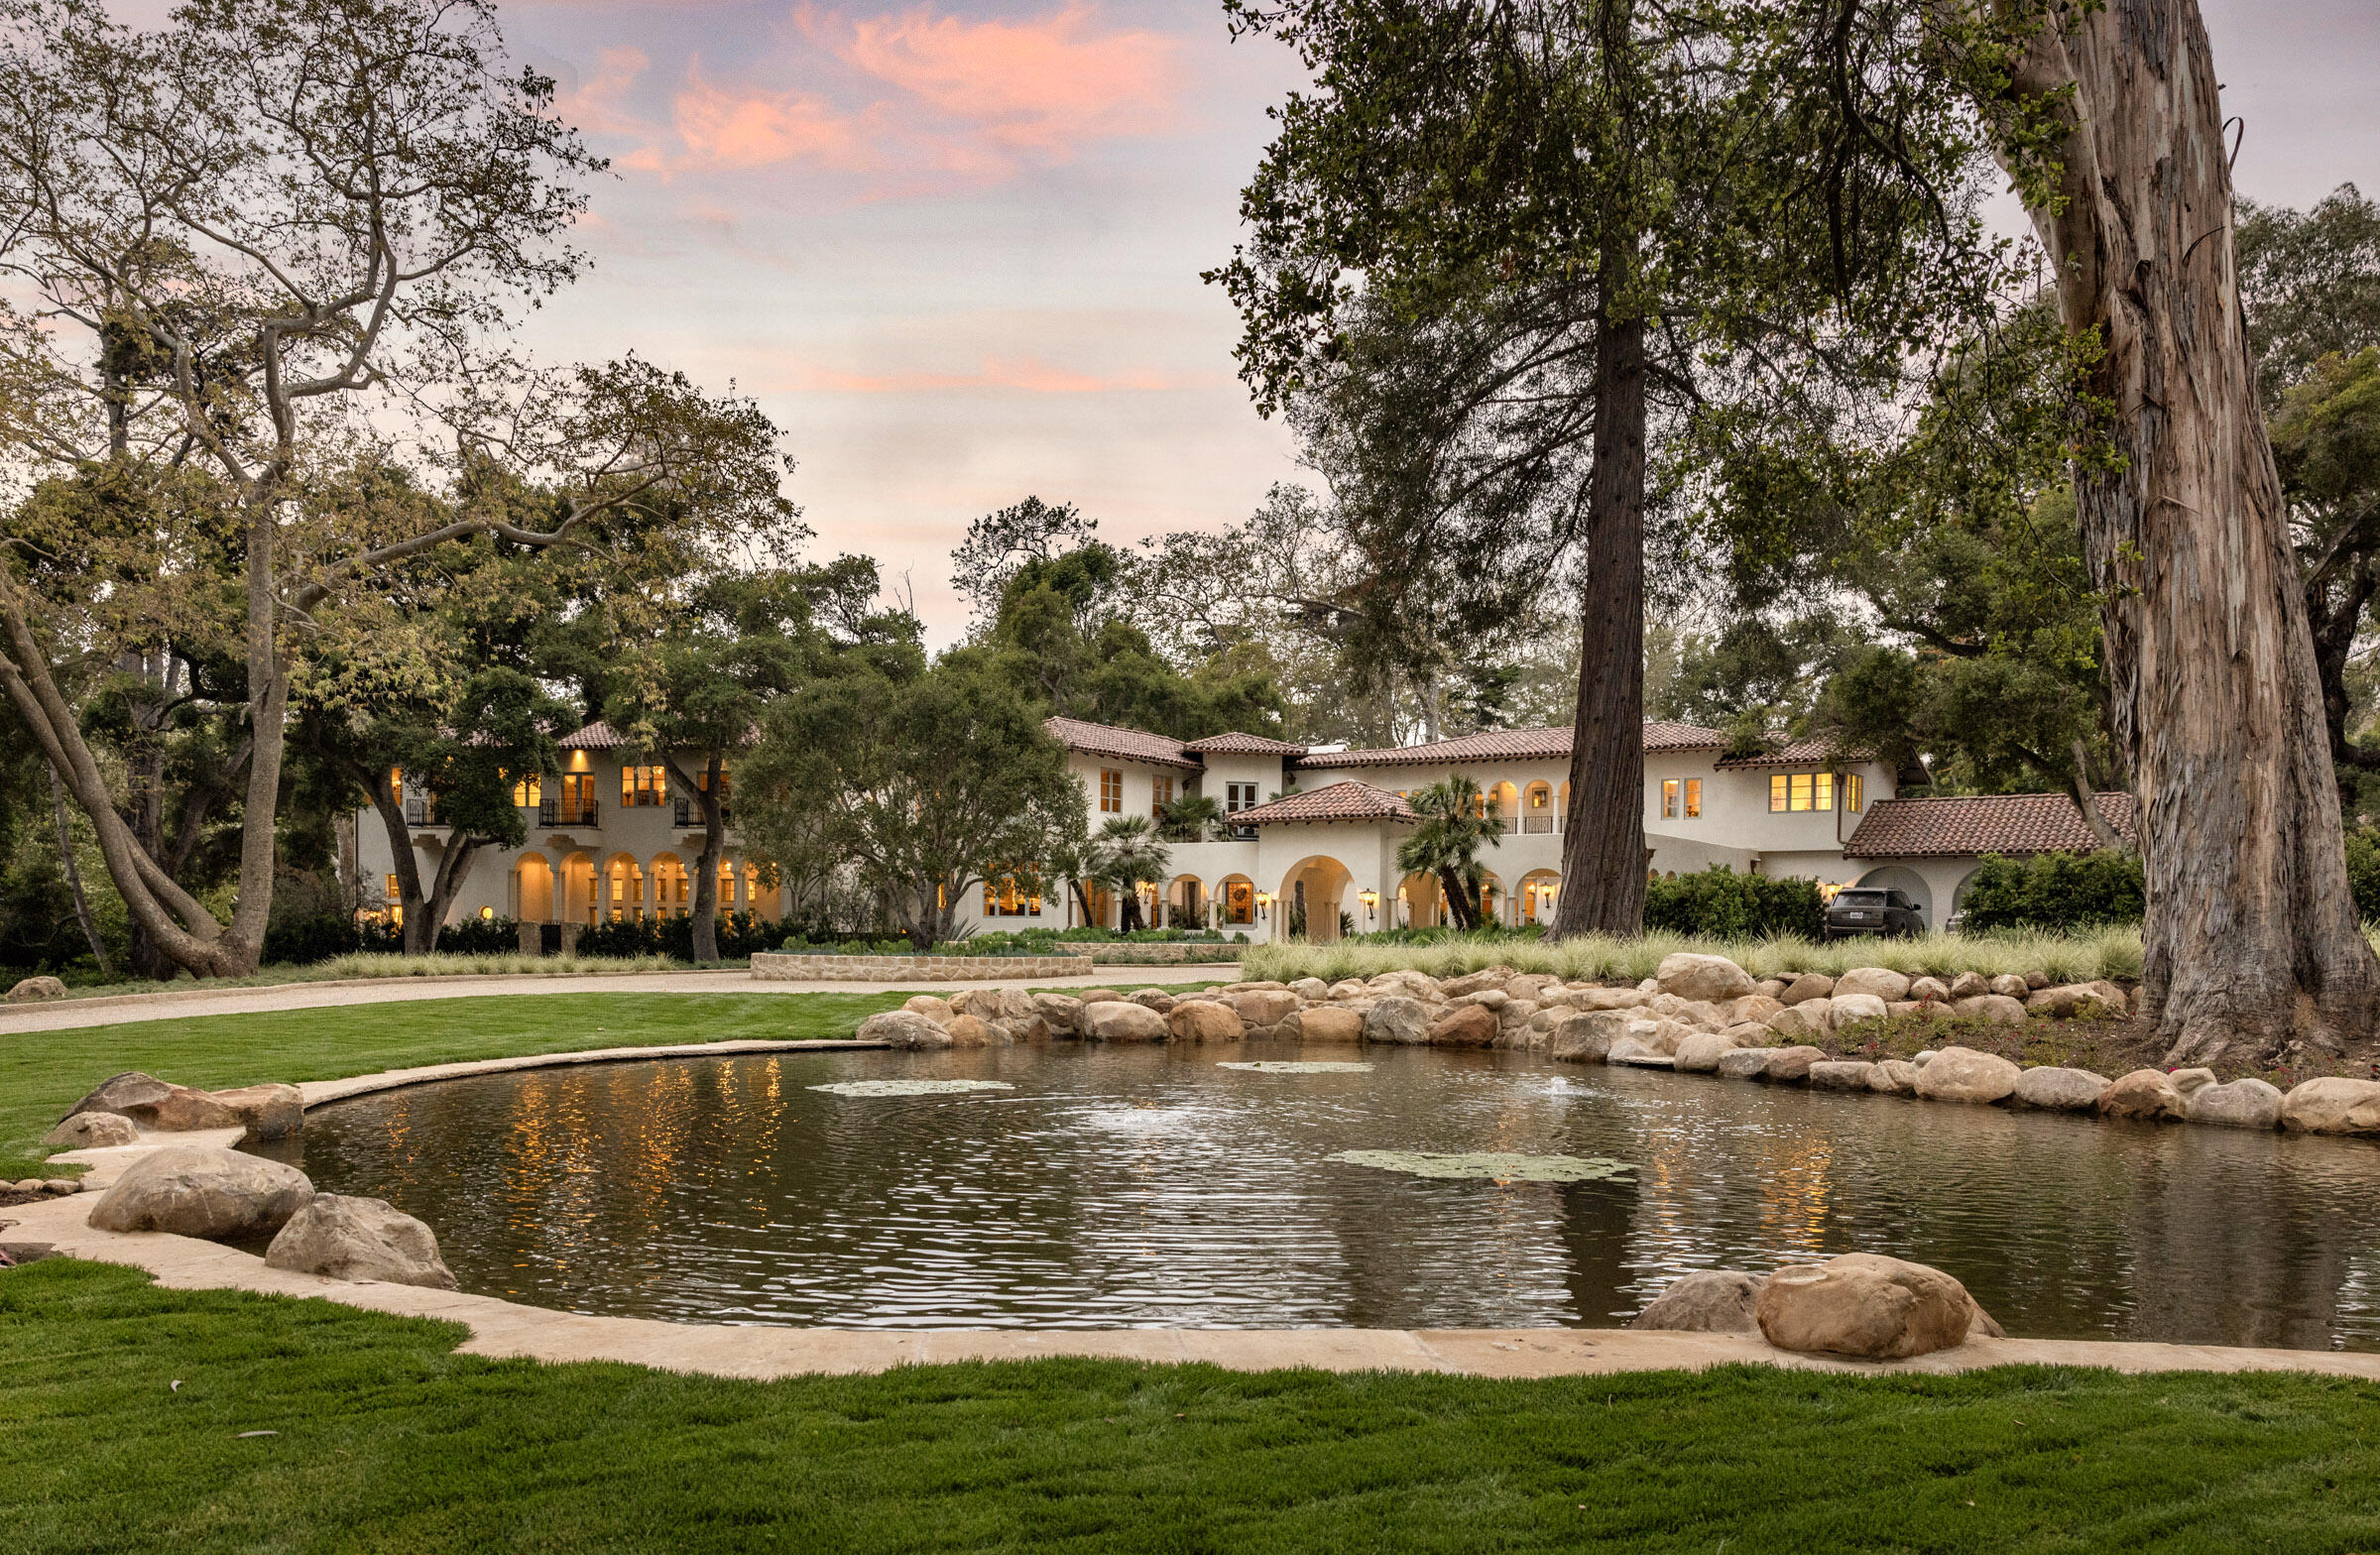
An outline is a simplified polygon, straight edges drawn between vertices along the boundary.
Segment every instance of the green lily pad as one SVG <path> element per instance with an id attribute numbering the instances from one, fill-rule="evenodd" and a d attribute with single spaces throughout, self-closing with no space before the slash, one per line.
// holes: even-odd
<path id="1" fill-rule="evenodd" d="M 1329 1156 L 1330 1160 L 1432 1178 L 1561 1183 L 1621 1178 L 1636 1170 L 1632 1164 L 1608 1158 L 1560 1155 L 1531 1155 L 1498 1152 L 1443 1153 L 1391 1150 L 1352 1150 Z"/>
<path id="2" fill-rule="evenodd" d="M 1014 1089 L 1009 1082 L 961 1079 L 908 1079 L 904 1080 L 865 1080 L 811 1086 L 810 1090 L 852 1097 L 878 1097 L 910 1096 Z"/>
<path id="3" fill-rule="evenodd" d="M 1252 1061 L 1221 1062 L 1219 1066 L 1227 1069 L 1270 1073 L 1308 1074 L 1315 1073 L 1368 1073 L 1375 1067 L 1368 1062 L 1262 1060 Z"/>

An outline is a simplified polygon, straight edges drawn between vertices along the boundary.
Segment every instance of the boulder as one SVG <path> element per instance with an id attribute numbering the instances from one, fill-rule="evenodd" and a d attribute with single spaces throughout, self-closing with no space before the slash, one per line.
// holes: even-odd
<path id="1" fill-rule="evenodd" d="M 1840 1031 L 1856 1022 L 1885 1019 L 1889 1014 L 1885 1001 L 1876 995 L 1857 992 L 1844 993 L 1839 980 L 1838 992 L 1831 1000 L 1831 1019 L 1834 1030 Z"/>
<path id="2" fill-rule="evenodd" d="M 248 1140 L 268 1141 L 286 1138 L 302 1131 L 304 1120 L 304 1105 L 301 1091 L 294 1085 L 270 1083 L 210 1093 L 212 1101 L 230 1110 L 246 1129 Z"/>
<path id="3" fill-rule="evenodd" d="M 1762 1023 L 1779 1036 L 1788 1038 L 1823 1035 L 1831 1029 L 1833 1015 L 1833 1001 L 1829 999 L 1813 999 L 1785 1007 Z"/>
<path id="4" fill-rule="evenodd" d="M 2283 1100 L 2282 1127 L 2295 1132 L 2359 1136 L 2380 1135 L 2380 1081 L 2325 1077 L 2306 1081 L 2289 1091 Z"/>
<path id="5" fill-rule="evenodd" d="M 1697 1031 L 1683 1039 L 1673 1051 L 1676 1071 L 1690 1073 L 1716 1073 L 1721 1057 L 1737 1047 L 1737 1042 L 1725 1033 Z"/>
<path id="6" fill-rule="evenodd" d="M 177 1087 L 145 1073 L 134 1071 L 112 1076 L 72 1106 L 66 1116 L 87 1112 L 108 1112 L 139 1120 L 141 1114 L 170 1095 Z"/>
<path id="7" fill-rule="evenodd" d="M 1570 1015 L 1559 1021 L 1548 1035 L 1546 1050 L 1550 1058 L 1563 1061 L 1604 1062 L 1614 1042 L 1626 1036 L 1631 1020 L 1630 1013 L 1615 1011 L 1594 1011 Z"/>
<path id="8" fill-rule="evenodd" d="M 1689 1000 L 1727 1003 L 1753 992 L 1753 981 L 1737 964 L 1724 957 L 1683 952 L 1666 956 L 1657 969 L 1656 980 L 1661 991 Z"/>
<path id="9" fill-rule="evenodd" d="M 1490 988 L 1453 998 L 1450 1003 L 1458 1007 L 1478 1007 L 1493 1012 L 1499 1012 L 1510 1003 L 1510 996 L 1500 989 Z"/>
<path id="10" fill-rule="evenodd" d="M 1775 999 L 1756 993 L 1734 1000 L 1726 1013 L 1726 1024 L 1735 1024 L 1747 1022 L 1762 1023 L 1785 1008 Z"/>
<path id="11" fill-rule="evenodd" d="M 943 1027 L 950 1046 L 957 1048 L 977 1048 L 993 1045 L 994 1037 L 991 1023 L 971 1012 L 954 1016 Z"/>
<path id="12" fill-rule="evenodd" d="M 1614 1039 L 1603 1058 L 1608 1064 L 1623 1065 L 1645 1060 L 1656 1064 L 1664 1062 L 1675 1063 L 1670 1055 L 1661 1052 L 1642 1036 L 1632 1033 Z"/>
<path id="13" fill-rule="evenodd" d="M 1507 980 L 1503 990 L 1512 1000 L 1545 1003 L 1550 995 L 1560 991 L 1560 979 L 1548 974 L 1524 973 Z"/>
<path id="14" fill-rule="evenodd" d="M 1283 989 L 1276 991 L 1256 990 L 1221 996 L 1221 1002 L 1229 1004 L 1236 1010 L 1245 1023 L 1250 1026 L 1270 1026 L 1301 1007 L 1302 1003 L 1296 994 Z"/>
<path id="15" fill-rule="evenodd" d="M 1299 1018 L 1301 1039 L 1308 1042 L 1329 1043 L 1358 1043 L 1364 1039 L 1366 1018 L 1364 1013 L 1342 1008 L 1326 1006 L 1306 1010 Z"/>
<path id="16" fill-rule="evenodd" d="M 1771 977 L 1759 981 L 1755 984 L 1754 993 L 1759 996 L 1780 1000 L 1791 980 L 1784 978 Z"/>
<path id="17" fill-rule="evenodd" d="M 1697 1270 L 1671 1283 L 1627 1325 L 1630 1329 L 1684 1332 L 1756 1333 L 1755 1305 L 1765 1278 L 1738 1270 Z"/>
<path id="18" fill-rule="evenodd" d="M 2006 1059 L 1962 1046 L 1949 1046 L 1939 1051 L 1920 1067 L 1915 1084 L 1917 1095 L 1930 1100 L 1985 1105 L 1996 1103 L 2011 1095 L 2021 1071 L 2018 1065 Z"/>
<path id="19" fill-rule="evenodd" d="M 1236 1041 L 1243 1036 L 1244 1026 L 1236 1011 L 1217 1001 L 1196 998 L 1179 1000 L 1168 1014 L 1167 1022 L 1174 1039 L 1187 1042 Z"/>
<path id="20" fill-rule="evenodd" d="M 48 1133 L 42 1142 L 47 1146 L 59 1149 L 80 1149 L 121 1146 L 136 1143 L 139 1137 L 138 1130 L 131 1120 L 119 1114 L 100 1112 L 83 1112 L 71 1115 Z"/>
<path id="21" fill-rule="evenodd" d="M 1774 1042 L 1775 1034 L 1764 1025 L 1746 1022 L 1727 1026 L 1720 1033 L 1729 1038 L 1734 1046 L 1766 1048 Z"/>
<path id="22" fill-rule="evenodd" d="M 1782 1005 L 1791 1007 L 1813 1000 L 1830 998 L 1834 990 L 1835 981 L 1831 976 L 1820 973 L 1803 973 L 1796 976 L 1778 998 Z"/>
<path id="23" fill-rule="evenodd" d="M 1120 991 L 1104 988 L 1085 989 L 1077 997 L 1082 1004 L 1086 1006 L 1096 1003 L 1124 1000 L 1125 996 Z"/>
<path id="24" fill-rule="evenodd" d="M 62 999 L 67 991 L 61 981 L 54 976 L 38 975 L 20 980 L 9 989 L 5 997 L 5 1002 L 12 1005 Z"/>
<path id="25" fill-rule="evenodd" d="M 1468 995 L 1488 990 L 1502 991 L 1506 983 L 1518 974 L 1516 969 L 1505 965 L 1495 965 L 1476 972 L 1442 982 L 1437 993 L 1449 1001 Z"/>
<path id="26" fill-rule="evenodd" d="M 2085 1111 L 2094 1108 L 2109 1082 L 2098 1074 L 2080 1068 L 2052 1066 L 2040 1066 L 2021 1070 L 2009 1099 L 2016 1105 L 2043 1110 Z"/>
<path id="27" fill-rule="evenodd" d="M 1414 969 L 1394 969 L 1369 979 L 1367 986 L 1375 993 L 1400 996 L 1412 999 L 1435 999 L 1442 996 L 1438 981 Z"/>
<path id="28" fill-rule="evenodd" d="M 1428 1028 L 1425 1039 L 1428 1045 L 1448 1047 L 1486 1047 L 1492 1044 L 1498 1032 L 1498 1023 L 1492 1012 L 1481 1006 L 1471 1005 L 1457 1007 Z"/>
<path id="29" fill-rule="evenodd" d="M 1863 1092 L 1869 1090 L 1868 1076 L 1875 1064 L 1862 1061 L 1823 1060 L 1810 1064 L 1806 1076 L 1807 1082 L 1813 1090 L 1850 1091 Z"/>
<path id="30" fill-rule="evenodd" d="M 233 1108 L 219 1101 L 210 1092 L 176 1086 L 169 1096 L 148 1109 L 148 1117 L 136 1117 L 136 1121 L 158 1131 L 177 1132 L 242 1127 L 244 1121 Z"/>
<path id="31" fill-rule="evenodd" d="M 2017 974 L 2000 974 L 1989 978 L 1988 993 L 2022 1001 L 2029 997 L 2032 987 L 2028 976 Z"/>
<path id="32" fill-rule="evenodd" d="M 1915 1065 L 1905 1060 L 1885 1059 L 1870 1064 L 1866 1079 L 1869 1090 L 1879 1094 L 1902 1096 L 1914 1096 L 1917 1070 Z"/>
<path id="33" fill-rule="evenodd" d="M 1645 1003 L 1647 996 L 1634 988 L 1602 988 L 1598 987 L 1572 993 L 1565 997 L 1576 1008 L 1585 1011 L 1615 1011 L 1639 1008 Z"/>
<path id="34" fill-rule="evenodd" d="M 2268 1130 L 2281 1126 L 2284 1095 L 2270 1083 L 2252 1077 L 2200 1088 L 2187 1095 L 2190 1122 L 2222 1127 Z"/>
<path id="35" fill-rule="evenodd" d="M 1724 1078 L 1736 1079 L 1758 1079 L 1764 1076 L 1772 1051 L 1765 1048 L 1736 1048 L 1721 1056 L 1713 1072 Z"/>
<path id="36" fill-rule="evenodd" d="M 1961 998 L 1952 1005 L 1952 1012 L 1957 1017 L 1982 1019 L 1994 1024 L 2021 1025 L 2027 1017 L 2026 1006 L 2020 999 L 1995 993 Z"/>
<path id="37" fill-rule="evenodd" d="M 1165 1016 L 1130 1000 L 1101 1001 L 1085 1007 L 1082 1019 L 1085 1036 L 1091 1040 L 1114 1043 L 1160 1042 L 1168 1040 L 1172 1034 Z"/>
<path id="38" fill-rule="evenodd" d="M 1761 1077 L 1772 1083 L 1799 1083 L 1806 1080 L 1815 1064 L 1828 1061 L 1825 1051 L 1815 1046 L 1797 1045 L 1778 1049 L 1764 1050 L 1765 1061 Z"/>
<path id="39" fill-rule="evenodd" d="M 1291 981 L 1287 986 L 1287 991 L 1294 993 L 1307 1002 L 1319 1002 L 1330 997 L 1330 987 L 1318 978 L 1308 977 Z"/>
<path id="40" fill-rule="evenodd" d="M 266 1252 L 265 1262 L 275 1268 L 347 1280 L 371 1280 L 442 1289 L 457 1289 L 457 1281 L 441 1257 L 431 1228 L 379 1199 L 317 1194 L 283 1225 Z"/>
<path id="41" fill-rule="evenodd" d="M 1979 997 L 1991 992 L 1989 981 L 1979 973 L 1968 971 L 1958 974 L 1949 984 L 1947 997 L 1954 1001 Z"/>
<path id="42" fill-rule="evenodd" d="M 2051 986 L 2052 981 L 2045 972 L 2035 971 L 2024 974 L 2024 978 L 2028 991 L 2037 991 Z"/>
<path id="43" fill-rule="evenodd" d="M 1775 1271 L 1757 1295 L 1754 1311 L 1758 1327 L 1770 1344 L 1780 1349 L 1881 1360 L 1909 1358 L 1959 1346 L 1980 1314 L 1964 1286 L 1953 1276 L 1928 1266 L 1873 1255 L 1849 1254 L 1815 1264 L 1792 1265 Z"/>
<path id="44" fill-rule="evenodd" d="M 2173 1071 L 2168 1077 L 2176 1089 L 2186 1097 L 2193 1095 L 2199 1090 L 2215 1083 L 2216 1078 L 2212 1070 L 2206 1067 L 2191 1067 Z"/>
<path id="45" fill-rule="evenodd" d="M 1052 1036 L 1072 1036 L 1078 1034 L 1082 1002 L 1070 996 L 1053 993 L 1039 993 L 1031 996 L 1030 1005 L 1034 1017 L 1044 1022 Z"/>
<path id="46" fill-rule="evenodd" d="M 1887 968 L 1870 966 L 1850 969 L 1836 979 L 1832 995 L 1839 1001 L 1846 995 L 1870 995 L 1880 1003 L 1888 1003 L 1908 997 L 1912 980 L 1905 975 Z"/>
<path id="47" fill-rule="evenodd" d="M 2095 1110 L 2103 1117 L 2132 1119 L 2142 1121 L 2188 1121 L 2188 1101 L 2164 1072 L 2153 1068 L 2144 1068 L 2130 1072 L 2110 1082 L 2095 1103 Z"/>
<path id="48" fill-rule="evenodd" d="M 1905 997 L 1910 1000 L 1927 1003 L 1940 1003 L 1948 1000 L 1950 994 L 1949 985 L 1932 976 L 1920 976 L 1910 982 Z"/>
<path id="49" fill-rule="evenodd" d="M 907 999 L 901 1008 L 905 1011 L 946 1025 L 957 1014 L 950 1000 L 928 994 L 918 994 Z"/>
<path id="50" fill-rule="evenodd" d="M 1168 1014 L 1176 1003 L 1175 996 L 1161 989 L 1147 988 L 1135 992 L 1129 997 L 1130 1001 L 1161 1015 Z"/>
<path id="51" fill-rule="evenodd" d="M 1416 999 L 1390 995 L 1377 1000 L 1364 1017 L 1363 1035 L 1366 1042 L 1389 1045 L 1420 1045 L 1426 1042 L 1430 1021 L 1428 1008 Z"/>
<path id="52" fill-rule="evenodd" d="M 278 1162 L 216 1146 L 180 1145 L 159 1149 L 134 1161 L 96 1203 L 88 1220 L 93 1229 L 117 1232 L 160 1232 L 216 1240 L 272 1236 L 315 1194 L 303 1172 Z"/>
<path id="53" fill-rule="evenodd" d="M 2087 1013 L 2117 1015 L 2128 1014 L 2128 1001 L 2123 991 L 2112 983 L 2099 981 L 2049 987 L 2033 993 L 2026 1000 L 2028 1012 L 2063 1019 Z"/>
<path id="54" fill-rule="evenodd" d="M 861 1023 L 855 1034 L 859 1040 L 886 1042 L 894 1047 L 907 1049 L 948 1047 L 953 1045 L 951 1034 L 945 1026 L 923 1016 L 904 1010 L 895 1010 L 871 1016 Z"/>
<path id="55" fill-rule="evenodd" d="M 1331 985 L 1327 991 L 1327 998 L 1334 1000 L 1349 1000 L 1365 997 L 1369 991 L 1364 983 L 1350 979 Z"/>

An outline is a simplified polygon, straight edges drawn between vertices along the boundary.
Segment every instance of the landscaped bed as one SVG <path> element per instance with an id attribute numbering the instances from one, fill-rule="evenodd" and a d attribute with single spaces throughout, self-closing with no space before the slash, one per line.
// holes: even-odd
<path id="1" fill-rule="evenodd" d="M 455 1353 L 461 1329 L 311 1301 L 157 1288 L 131 1269 L 58 1260 L 0 1273 L 0 1521 L 9 1549 L 51 1555 L 336 1550 L 543 1551 L 1267 1551 L 2157 1550 L 2354 1550 L 2380 1544 L 2380 1461 L 2373 1384 L 2296 1376 L 2146 1375 L 2025 1367 L 1947 1376 L 1843 1376 L 1752 1368 L 1513 1381 L 1410 1374 L 1236 1373 L 1074 1360 L 899 1369 L 883 1375 L 744 1382 L 623 1366 L 493 1361 Z"/>

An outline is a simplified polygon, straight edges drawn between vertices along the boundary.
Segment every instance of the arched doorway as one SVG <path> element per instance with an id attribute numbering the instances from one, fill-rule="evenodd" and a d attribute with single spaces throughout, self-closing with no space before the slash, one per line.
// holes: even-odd
<path id="1" fill-rule="evenodd" d="M 554 877 L 550 866 L 540 854 L 524 854 L 517 862 L 514 871 L 514 916 L 517 921 L 541 923 L 554 921 Z"/>
<path id="2" fill-rule="evenodd" d="M 562 888 L 562 921 L 592 926 L 597 920 L 597 875 L 594 861 L 588 853 L 581 851 L 565 856 L 560 869 Z"/>
<path id="3" fill-rule="evenodd" d="M 665 853 L 654 856 L 652 866 L 654 916 L 685 915 L 690 909 L 690 878 L 682 861 L 674 854 Z"/>
<path id="4" fill-rule="evenodd" d="M 1168 886 L 1165 898 L 1165 921 L 1161 926 L 1186 929 L 1204 928 L 1208 902 L 1199 877 L 1186 875 L 1178 877 Z"/>
<path id="5" fill-rule="evenodd" d="M 1549 924 L 1553 921 L 1561 878 L 1556 870 L 1533 870 L 1520 880 L 1516 902 L 1517 924 Z"/>
<path id="6" fill-rule="evenodd" d="M 723 857 L 718 865 L 716 912 L 722 915 L 735 911 L 739 905 L 738 897 L 738 873 L 736 863 Z"/>
<path id="7" fill-rule="evenodd" d="M 604 871 L 606 913 L 610 921 L 634 921 L 644 914 L 646 875 L 633 856 L 618 853 L 608 861 Z"/>
<path id="8" fill-rule="evenodd" d="M 1250 928 L 1255 923 L 1254 885 L 1248 876 L 1232 874 L 1219 883 L 1216 895 L 1221 926 L 1228 928 Z"/>
<path id="9" fill-rule="evenodd" d="M 1334 858 L 1313 856 L 1299 862 L 1284 875 L 1275 907 L 1280 936 L 1321 944 L 1337 943 L 1342 936 L 1342 916 L 1354 906 L 1352 872 Z"/>
<path id="10" fill-rule="evenodd" d="M 1902 866 L 1887 866 L 1867 872 L 1854 883 L 1858 886 L 1901 890 L 1919 907 L 1922 919 L 1929 929 L 1938 925 L 1934 912 L 1931 891 L 1924 879 L 1914 871 Z"/>
<path id="11" fill-rule="evenodd" d="M 1397 893 L 1399 925 L 1416 928 L 1435 927 L 1447 921 L 1443 892 L 1436 876 L 1424 872 L 1404 876 Z"/>
<path id="12" fill-rule="evenodd" d="M 1500 878 L 1491 872 L 1484 872 L 1480 888 L 1480 918 L 1482 923 L 1504 923 L 1510 921 L 1507 903 L 1507 893 Z"/>

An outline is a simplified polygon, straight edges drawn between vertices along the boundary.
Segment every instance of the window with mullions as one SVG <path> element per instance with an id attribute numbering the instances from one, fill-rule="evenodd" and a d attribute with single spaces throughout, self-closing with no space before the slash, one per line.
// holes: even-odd
<path id="1" fill-rule="evenodd" d="M 1123 775 L 1121 771 L 1102 769 L 1099 774 L 1100 789 L 1100 808 L 1103 813 L 1121 813 L 1124 807 L 1123 798 Z"/>
<path id="2" fill-rule="evenodd" d="M 665 769 L 659 766 L 631 766 L 622 768 L 621 803 L 625 806 L 650 806 L 663 804 L 667 797 Z"/>

